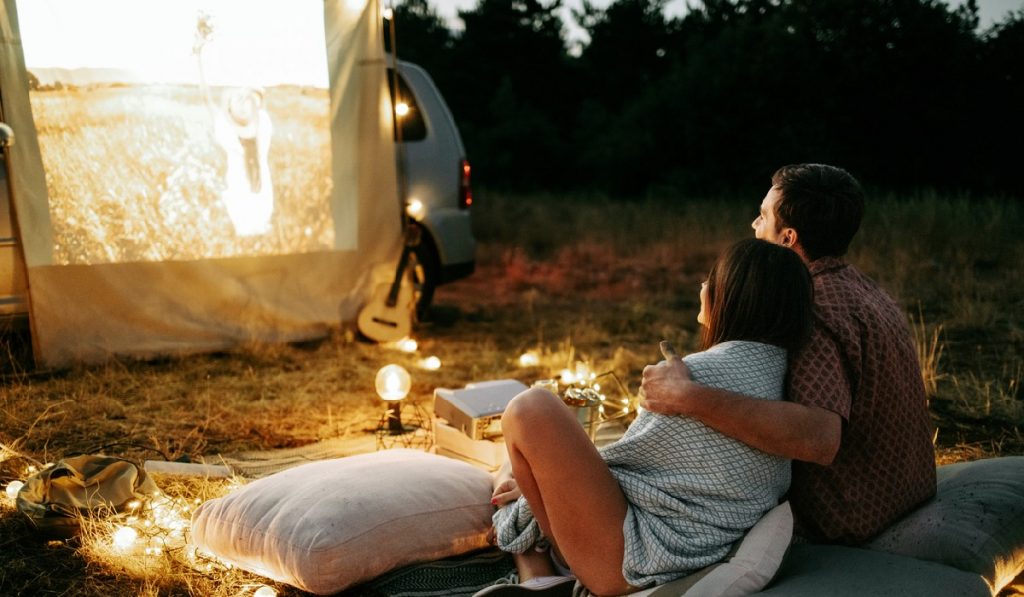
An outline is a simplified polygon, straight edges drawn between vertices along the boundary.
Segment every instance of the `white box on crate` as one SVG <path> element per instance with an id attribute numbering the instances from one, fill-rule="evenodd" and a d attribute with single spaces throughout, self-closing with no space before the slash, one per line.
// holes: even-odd
<path id="1" fill-rule="evenodd" d="M 434 393 L 435 399 L 434 411 L 437 417 L 445 420 L 450 427 L 459 430 L 472 440 L 480 440 L 490 433 L 495 433 L 495 426 L 500 426 L 500 417 L 508 404 L 515 396 L 527 389 L 526 385 L 516 380 L 497 380 L 469 384 L 463 389 L 436 388 Z"/>
<path id="2" fill-rule="evenodd" d="M 470 438 L 460 430 L 450 426 L 443 421 L 434 417 L 434 437 L 436 454 L 456 458 L 487 469 L 491 471 L 495 470 L 507 461 L 507 453 L 505 443 L 500 436 L 490 439 L 483 439 L 475 440 Z"/>

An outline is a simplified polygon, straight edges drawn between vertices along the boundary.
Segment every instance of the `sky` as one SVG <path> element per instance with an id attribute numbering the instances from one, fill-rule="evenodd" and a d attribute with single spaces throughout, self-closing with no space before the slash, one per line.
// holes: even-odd
<path id="1" fill-rule="evenodd" d="M 1024 8 L 1024 0 L 978 0 L 980 21 L 979 26 L 983 29 L 1000 20 L 1007 12 Z M 441 16 L 449 21 L 449 26 L 453 28 L 461 28 L 461 22 L 457 18 L 457 9 L 469 9 L 477 5 L 478 0 L 427 0 Z M 666 14 L 671 17 L 680 16 L 686 12 L 688 3 L 696 0 L 669 0 L 666 4 Z M 570 24 L 569 38 L 577 41 L 586 39 L 585 33 L 573 27 L 566 8 L 565 20 Z M 581 4 L 580 0 L 564 0 L 564 6 L 578 8 Z M 596 7 L 604 7 L 610 4 L 613 0 L 591 0 Z M 957 5 L 963 4 L 963 0 L 947 0 L 950 4 Z"/>

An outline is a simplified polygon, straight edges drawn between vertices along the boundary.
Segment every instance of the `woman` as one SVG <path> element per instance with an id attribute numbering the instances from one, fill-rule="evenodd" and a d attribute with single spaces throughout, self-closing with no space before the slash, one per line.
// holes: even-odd
<path id="1" fill-rule="evenodd" d="M 789 461 L 760 452 L 717 432 L 692 418 L 666 416 L 642 410 L 621 440 L 599 450 L 594 447 L 572 413 L 555 395 L 540 389 L 532 389 L 514 398 L 501 419 L 514 479 L 498 485 L 492 501 L 502 507 L 494 516 L 497 544 L 505 550 L 523 554 L 516 558 L 522 578 L 552 575 L 546 559 L 532 549 L 543 534 L 582 584 L 597 595 L 618 595 L 672 580 L 722 559 L 732 545 L 770 509 L 786 491 L 790 480 Z M 683 359 L 697 382 L 771 400 L 782 400 L 787 350 L 797 349 L 811 327 L 812 287 L 808 271 L 796 252 L 764 241 L 750 238 L 730 247 L 716 262 L 700 292 L 703 351 Z M 552 581 L 548 591 L 525 590 L 521 587 L 496 585 L 479 594 L 569 594 L 571 583 Z"/>

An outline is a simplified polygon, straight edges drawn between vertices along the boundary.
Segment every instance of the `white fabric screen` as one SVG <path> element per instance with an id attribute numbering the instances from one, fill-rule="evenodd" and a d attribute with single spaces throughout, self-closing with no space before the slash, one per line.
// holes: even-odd
<path id="1" fill-rule="evenodd" d="M 319 337 L 339 321 L 352 320 L 372 285 L 387 278 L 400 250 L 401 223 L 379 3 L 374 0 L 146 0 L 5 0 L 1 19 L 0 94 L 5 119 L 16 132 L 10 175 L 28 272 L 30 309 L 37 360 L 46 366 L 101 360 L 112 355 L 148 355 L 221 349 L 247 340 L 290 341 Z M 64 56 L 48 53 L 55 42 L 71 40 L 73 49 Z M 73 13 L 77 4 L 98 16 L 94 26 Z"/>

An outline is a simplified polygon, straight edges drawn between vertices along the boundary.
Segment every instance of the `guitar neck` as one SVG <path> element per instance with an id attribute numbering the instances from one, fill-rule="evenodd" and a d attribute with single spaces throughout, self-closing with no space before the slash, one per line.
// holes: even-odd
<path id="1" fill-rule="evenodd" d="M 411 248 L 408 244 L 404 246 L 399 260 L 394 279 L 389 290 L 385 303 L 387 307 L 391 308 L 396 306 L 401 286 L 402 276 L 407 265 Z"/>

